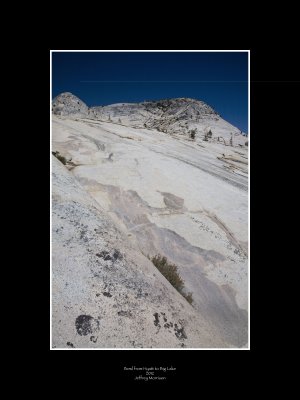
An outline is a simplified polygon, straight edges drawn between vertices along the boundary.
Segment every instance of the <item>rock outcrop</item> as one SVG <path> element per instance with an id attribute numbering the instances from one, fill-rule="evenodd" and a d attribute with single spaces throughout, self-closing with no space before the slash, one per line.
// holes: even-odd
<path id="1" fill-rule="evenodd" d="M 120 232 L 113 221 L 99 205 L 80 185 L 61 163 L 53 156 L 52 167 L 53 201 L 52 240 L 53 244 L 52 325 L 53 348 L 141 348 L 227 347 L 227 343 L 221 339 L 214 326 L 209 324 L 170 284 L 153 266 L 151 262 L 134 246 L 128 243 L 127 236 Z"/>
<path id="2" fill-rule="evenodd" d="M 54 157 L 53 169 L 53 346 L 58 347 L 153 347 L 158 348 L 183 346 L 192 348 L 215 347 L 246 347 L 248 340 L 248 149 L 244 144 L 247 139 L 224 121 L 208 106 L 190 99 L 176 99 L 162 104 L 112 105 L 92 117 L 90 108 L 82 117 L 74 114 L 53 115 L 52 126 L 53 151 L 57 152 L 68 161 L 65 166 Z M 193 300 L 192 306 L 170 285 L 145 255 L 152 257 L 159 253 L 177 266 L 187 292 L 192 292 Z M 195 139 L 190 138 L 188 132 L 197 117 L 198 129 L 210 126 L 213 135 L 196 133 Z M 167 124 L 167 132 L 161 132 L 155 124 L 159 121 L 170 120 L 175 113 L 179 121 Z M 173 133 L 177 123 L 187 123 L 186 133 Z M 217 127 L 224 140 L 216 138 Z"/>
<path id="3" fill-rule="evenodd" d="M 88 116 L 88 106 L 81 100 L 76 96 L 68 92 L 66 92 L 59 95 L 53 99 L 52 106 L 52 112 L 57 115 L 64 116 L 68 116 L 72 115 L 81 117 Z"/>
<path id="4" fill-rule="evenodd" d="M 96 119 L 117 123 L 138 128 L 142 128 L 155 129 L 161 132 L 173 135 L 178 135 L 189 138 L 194 130 L 196 139 L 203 139 L 206 133 L 211 131 L 215 141 L 220 135 L 229 143 L 232 134 L 236 143 L 244 144 L 246 139 L 240 130 L 227 122 L 211 107 L 202 101 L 188 98 L 177 98 L 139 103 L 123 103 L 100 107 L 92 107 L 89 111 L 89 116 Z"/>
<path id="5" fill-rule="evenodd" d="M 201 141 L 209 134 L 209 140 L 214 142 L 221 141 L 229 146 L 232 140 L 235 145 L 245 146 L 247 139 L 244 133 L 226 121 L 211 107 L 202 101 L 188 98 L 179 98 L 145 102 L 139 103 L 121 103 L 104 106 L 89 107 L 77 97 L 72 94 L 67 92 L 56 97 L 53 101 L 53 113 L 57 115 L 73 117 L 84 117 L 105 122 L 109 122 L 118 123 L 125 126 L 140 128 L 154 129 L 163 133 L 188 139 L 193 138 L 197 141 Z"/>

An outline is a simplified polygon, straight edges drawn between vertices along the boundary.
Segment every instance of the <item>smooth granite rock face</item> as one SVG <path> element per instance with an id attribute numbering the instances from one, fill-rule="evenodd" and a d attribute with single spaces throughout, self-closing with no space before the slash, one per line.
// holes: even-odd
<path id="1" fill-rule="evenodd" d="M 127 236 L 120 232 L 113 221 L 99 205 L 80 185 L 66 168 L 53 156 L 52 167 L 53 202 L 52 210 L 52 348 L 164 348 L 227 347 L 228 345 L 219 335 L 215 328 L 186 301 L 155 268 L 151 262 L 132 244 L 127 240 Z"/>
<path id="2" fill-rule="evenodd" d="M 88 115 L 52 115 L 52 151 L 57 151 L 69 161 L 65 167 L 53 156 L 53 214 L 52 261 L 53 283 L 53 346 L 68 348 L 79 347 L 108 348 L 123 347 L 164 348 L 247 347 L 248 337 L 248 149 L 245 143 L 247 139 L 204 103 L 187 99 L 174 99 L 168 101 L 106 106 L 91 117 L 92 108 L 87 111 Z M 192 306 L 176 291 L 147 258 L 160 253 L 176 265 L 185 285 L 186 292 L 191 292 L 194 300 Z M 181 114 L 184 122 L 188 121 L 187 129 L 176 133 Z M 159 121 L 169 120 L 164 133 L 154 125 Z M 190 138 L 191 124 L 198 124 L 195 139 Z M 179 120 L 171 124 L 174 113 Z"/>

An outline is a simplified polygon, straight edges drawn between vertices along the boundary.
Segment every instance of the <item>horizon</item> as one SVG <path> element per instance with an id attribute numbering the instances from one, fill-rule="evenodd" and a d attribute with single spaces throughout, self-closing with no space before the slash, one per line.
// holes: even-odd
<path id="1" fill-rule="evenodd" d="M 119 103 L 134 103 L 179 98 L 190 98 L 195 100 L 202 101 L 210 106 L 224 119 L 244 132 L 248 134 L 248 52 L 123 52 L 60 52 L 52 51 L 52 99 L 63 92 L 70 92 L 84 102 L 88 107 L 109 105 Z"/>

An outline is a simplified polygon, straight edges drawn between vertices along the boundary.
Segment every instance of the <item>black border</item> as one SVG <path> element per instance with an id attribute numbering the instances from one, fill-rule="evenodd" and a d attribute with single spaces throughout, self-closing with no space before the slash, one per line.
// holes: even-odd
<path id="1" fill-rule="evenodd" d="M 297 109 L 288 96 L 294 89 L 300 65 L 293 58 L 293 54 L 283 49 L 279 54 L 284 60 L 283 65 L 278 63 L 279 56 L 277 52 L 271 49 L 250 47 L 251 73 L 250 93 L 251 115 L 250 147 L 251 155 L 250 229 L 251 251 L 251 332 L 251 350 L 142 350 L 107 350 L 70 352 L 55 350 L 50 351 L 49 322 L 49 312 L 49 294 L 46 290 L 49 286 L 48 253 L 50 239 L 48 226 L 44 222 L 34 227 L 35 240 L 40 239 L 41 244 L 45 246 L 45 256 L 36 263 L 34 286 L 32 292 L 32 306 L 39 310 L 39 329 L 34 337 L 30 336 L 26 342 L 30 348 L 34 347 L 38 353 L 47 354 L 53 362 L 58 373 L 67 374 L 68 370 L 83 374 L 85 368 L 93 368 L 94 373 L 96 368 L 98 379 L 105 385 L 110 382 L 117 384 L 131 383 L 130 374 L 124 374 L 123 369 L 124 365 L 172 365 L 178 369 L 168 381 L 173 385 L 179 383 L 200 384 L 201 378 L 200 371 L 205 370 L 215 376 L 226 375 L 229 361 L 231 361 L 237 376 L 240 369 L 271 346 L 273 316 L 271 309 L 274 305 L 264 308 L 265 288 L 273 285 L 273 278 L 265 270 L 271 266 L 265 259 L 266 247 L 271 245 L 268 236 L 275 226 L 270 209 L 270 204 L 277 195 L 277 189 L 273 199 L 271 194 L 266 195 L 266 189 L 278 188 L 278 176 L 280 176 L 280 167 L 274 160 L 273 136 L 286 130 L 288 125 L 277 117 L 277 110 L 288 107 L 290 112 L 297 116 Z M 32 138 L 33 148 L 37 148 L 45 154 L 49 154 L 49 72 L 50 47 L 44 52 L 43 77 L 36 82 L 43 100 L 35 103 L 35 115 L 41 117 L 40 128 Z M 49 191 L 49 155 L 38 161 L 39 177 L 44 176 L 38 182 L 33 178 L 33 186 L 38 186 L 39 193 L 43 185 L 45 195 L 35 202 L 32 212 L 35 216 L 41 209 L 45 210 L 44 221 L 49 221 L 49 211 L 48 207 Z M 138 382 L 133 386 L 149 387 L 146 382 Z M 249 49 L 249 46 L 238 46 L 237 49 Z M 40 229 L 43 234 L 36 236 L 36 229 Z M 285 183 L 280 181 L 279 188 L 285 187 Z M 165 385 L 164 381 L 151 384 Z M 272 172 L 268 166 L 272 162 Z M 227 49 L 234 49 L 229 44 Z M 45 280 L 40 280 L 44 273 Z M 36 159 L 33 165 L 36 170 Z M 36 66 L 42 66 L 39 61 Z"/>

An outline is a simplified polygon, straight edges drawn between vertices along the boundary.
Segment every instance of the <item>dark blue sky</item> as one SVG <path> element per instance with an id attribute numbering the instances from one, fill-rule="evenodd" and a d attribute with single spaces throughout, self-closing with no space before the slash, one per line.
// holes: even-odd
<path id="1" fill-rule="evenodd" d="M 180 97 L 189 97 L 204 101 L 214 108 L 225 119 L 245 132 L 248 132 L 248 52 L 242 52 L 122 52 L 52 52 L 52 93 L 53 97 L 63 92 L 71 92 L 85 102 L 88 106 L 105 105 L 122 102 L 135 102 Z"/>

